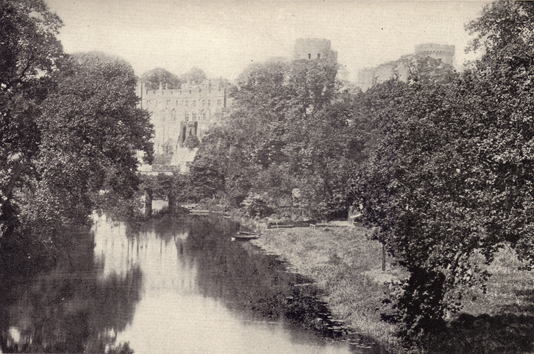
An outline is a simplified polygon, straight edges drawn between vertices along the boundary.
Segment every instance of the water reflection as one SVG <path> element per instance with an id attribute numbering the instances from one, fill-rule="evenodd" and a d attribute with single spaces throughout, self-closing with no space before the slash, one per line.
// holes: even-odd
<path id="1" fill-rule="evenodd" d="M 19 279 L 11 282 L 8 291 L 0 295 L 0 319 L 1 347 L 3 351 L 103 352 L 114 345 L 127 354 L 131 347 L 137 354 L 161 352 L 172 353 L 386 353 L 383 349 L 367 341 L 362 341 L 368 348 L 334 340 L 335 336 L 344 336 L 342 332 L 333 330 L 325 305 L 317 300 L 318 291 L 304 278 L 286 271 L 284 265 L 274 257 L 265 255 L 247 242 L 231 242 L 230 237 L 236 230 L 236 225 L 228 220 L 199 217 L 154 220 L 134 232 L 126 224 L 112 222 L 104 217 L 97 218 L 91 232 L 79 232 L 75 249 L 69 250 L 69 256 L 53 272 L 30 279 Z"/>
<path id="2" fill-rule="evenodd" d="M 67 352 L 76 353 L 85 352 L 103 352 L 115 343 L 115 334 L 120 332 L 132 321 L 135 306 L 139 299 L 142 280 L 140 267 L 131 267 L 128 272 L 121 275 L 111 273 L 105 277 L 101 277 L 99 264 L 94 261 L 93 252 L 93 241 L 90 233 L 85 230 L 76 230 L 72 236 L 78 241 L 65 251 L 67 256 L 60 260 L 57 268 L 47 274 L 35 276 L 26 276 L 11 277 L 4 275 L 0 300 L 0 348 L 5 352 Z"/>

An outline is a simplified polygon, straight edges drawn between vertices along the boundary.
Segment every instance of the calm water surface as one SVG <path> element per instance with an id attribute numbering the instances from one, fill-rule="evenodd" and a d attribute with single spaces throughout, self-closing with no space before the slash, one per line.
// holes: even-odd
<path id="1" fill-rule="evenodd" d="M 308 354 L 319 353 L 387 353 L 384 349 L 356 334 L 349 334 L 337 323 L 332 321 L 324 304 L 316 299 L 321 293 L 306 279 L 288 271 L 276 257 L 264 254 L 250 243 L 230 241 L 238 226 L 228 220 L 203 217 L 156 220 L 135 230 L 123 223 L 112 222 L 104 217 L 97 218 L 91 230 L 79 231 L 73 235 L 79 240 L 52 272 L 30 278 L 10 279 L 0 297 L 0 343 L 3 351 L 101 352 L 131 348 L 136 354 L 153 353 L 215 354 L 274 353 Z"/>

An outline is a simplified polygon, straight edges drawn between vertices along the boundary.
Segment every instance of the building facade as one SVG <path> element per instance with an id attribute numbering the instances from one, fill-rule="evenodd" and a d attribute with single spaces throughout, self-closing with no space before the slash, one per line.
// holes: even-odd
<path id="1" fill-rule="evenodd" d="M 189 164 L 193 161 L 197 149 L 191 147 L 195 140 L 200 140 L 209 127 L 223 120 L 231 104 L 231 100 L 228 96 L 229 84 L 223 80 L 218 80 L 207 80 L 200 83 L 190 82 L 182 84 L 180 89 L 168 89 L 160 85 L 159 90 L 148 90 L 142 82 L 138 87 L 138 93 L 141 107 L 149 111 L 151 115 L 151 121 L 154 126 L 155 133 L 154 140 L 154 153 L 170 157 L 166 164 L 176 166 L 175 170 L 187 173 Z"/>

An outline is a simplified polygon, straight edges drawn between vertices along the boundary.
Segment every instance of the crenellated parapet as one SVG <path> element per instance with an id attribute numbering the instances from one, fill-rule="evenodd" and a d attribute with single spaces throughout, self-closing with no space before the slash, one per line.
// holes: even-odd
<path id="1" fill-rule="evenodd" d="M 454 66 L 455 45 L 448 45 L 431 43 L 422 44 L 416 45 L 415 50 L 415 54 L 418 55 L 427 56 L 436 59 L 440 59 L 444 63 L 449 65 Z"/>

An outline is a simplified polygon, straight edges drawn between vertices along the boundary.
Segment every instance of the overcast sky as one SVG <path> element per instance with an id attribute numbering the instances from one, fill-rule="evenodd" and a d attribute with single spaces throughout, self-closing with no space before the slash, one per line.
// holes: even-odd
<path id="1" fill-rule="evenodd" d="M 296 38 L 326 38 L 331 40 L 333 49 L 337 51 L 339 64 L 345 65 L 354 81 L 359 68 L 375 66 L 413 52 L 416 44 L 429 42 L 456 45 L 456 65 L 461 65 L 466 59 L 464 50 L 469 38 L 463 25 L 478 16 L 485 3 L 477 1 L 422 1 L 416 2 L 384 1 L 374 2 L 358 1 L 264 0 L 246 1 L 126 0 L 45 0 L 64 22 L 60 38 L 67 53 L 96 50 L 120 56 L 130 62 L 138 75 L 159 66 L 179 75 L 194 66 L 201 67 L 211 78 L 220 76 L 233 80 L 252 62 L 261 62 L 271 57 L 290 57 Z"/>

